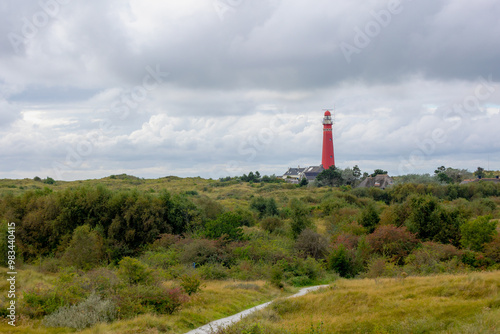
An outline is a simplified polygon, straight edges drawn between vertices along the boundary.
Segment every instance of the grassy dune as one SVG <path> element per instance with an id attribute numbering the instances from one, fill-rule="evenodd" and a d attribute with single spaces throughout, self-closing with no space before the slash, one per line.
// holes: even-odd
<path id="1" fill-rule="evenodd" d="M 269 307 L 223 333 L 337 333 L 500 333 L 500 271 L 487 273 L 476 273 L 465 275 L 449 275 L 422 277 L 412 277 L 393 279 L 376 279 L 338 280 L 328 288 L 296 299 L 279 299 Z"/>
<path id="2" fill-rule="evenodd" d="M 111 190 L 135 190 L 157 193 L 165 189 L 174 194 L 190 191 L 196 191 L 199 195 L 203 195 L 215 200 L 230 210 L 239 207 L 247 207 L 250 199 L 255 196 L 270 197 L 276 198 L 278 204 L 286 205 L 291 198 L 301 198 L 308 195 L 310 199 L 319 198 L 322 193 L 337 191 L 330 188 L 296 188 L 293 184 L 259 183 L 254 184 L 246 183 L 222 183 L 217 180 L 204 179 L 199 177 L 183 178 L 171 176 L 155 179 L 142 179 L 131 176 L 116 176 L 115 178 L 109 177 L 97 179 L 74 181 L 57 181 L 53 184 L 48 184 L 30 179 L 15 180 L 7 179 L 0 179 L 0 195 L 10 193 L 14 195 L 19 195 L 29 191 L 48 189 L 55 191 L 62 191 L 71 188 L 102 185 Z"/>
<path id="3" fill-rule="evenodd" d="M 81 332 L 82 333 L 184 333 L 214 320 L 234 314 L 249 308 L 269 301 L 280 296 L 288 294 L 296 290 L 285 292 L 271 287 L 263 281 L 244 282 L 230 281 L 206 281 L 202 290 L 197 294 L 192 296 L 189 302 L 183 305 L 180 311 L 172 315 L 162 315 L 146 314 L 138 316 L 132 319 L 117 321 L 110 324 L 100 324 Z M 9 326 L 4 318 L 0 323 L 0 333 L 70 333 L 75 331 L 68 328 L 50 328 L 44 327 L 40 320 L 35 320 L 24 318 L 22 308 L 17 310 L 18 319 L 16 327 Z M 17 277 L 17 305 L 21 304 L 22 292 L 39 284 L 50 285 L 56 276 L 50 275 L 43 275 L 33 270 L 19 270 Z M 5 280 L 0 287 L 1 294 L 5 296 L 8 288 Z M 0 272 L 2 277 L 6 277 L 6 270 L 2 268 Z"/>

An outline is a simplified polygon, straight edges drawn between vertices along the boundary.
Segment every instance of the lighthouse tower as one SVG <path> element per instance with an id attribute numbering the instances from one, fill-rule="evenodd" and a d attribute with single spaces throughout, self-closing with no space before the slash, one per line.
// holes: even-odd
<path id="1" fill-rule="evenodd" d="M 330 166 L 335 166 L 334 153 L 333 145 L 332 122 L 333 124 L 331 114 L 328 110 L 324 113 L 323 124 L 323 138 L 322 161 L 322 165 L 324 169 L 329 169 Z"/>

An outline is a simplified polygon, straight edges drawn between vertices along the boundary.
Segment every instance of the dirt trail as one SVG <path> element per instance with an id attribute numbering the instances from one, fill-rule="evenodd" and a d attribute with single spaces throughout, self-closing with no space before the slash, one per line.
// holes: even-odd
<path id="1" fill-rule="evenodd" d="M 210 322 L 210 323 L 188 332 L 185 334 L 209 334 L 213 331 L 226 327 L 234 323 L 239 321 L 243 318 L 251 314 L 268 306 L 272 301 L 265 303 L 243 311 L 234 315 L 224 318 L 220 319 Z M 287 298 L 301 297 L 309 292 L 325 287 L 328 287 L 328 285 L 318 285 L 320 286 L 315 286 L 303 288 L 297 293 Z"/>

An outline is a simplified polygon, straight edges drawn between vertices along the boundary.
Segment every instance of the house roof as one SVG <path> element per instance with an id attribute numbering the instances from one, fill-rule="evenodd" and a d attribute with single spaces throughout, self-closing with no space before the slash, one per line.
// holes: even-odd
<path id="1" fill-rule="evenodd" d="M 370 176 L 364 179 L 358 186 L 359 187 L 377 187 L 383 189 L 393 184 L 393 179 L 387 174 L 378 174 L 374 176 L 375 177 Z"/>
<path id="2" fill-rule="evenodd" d="M 293 176 L 297 177 L 307 168 L 302 168 L 298 167 L 300 168 L 289 168 L 283 175 L 283 177 L 289 176 Z"/>
<path id="3" fill-rule="evenodd" d="M 308 181 L 312 181 L 316 179 L 317 175 L 321 173 L 324 169 L 322 166 L 312 166 L 305 168 L 305 170 L 303 172 L 304 177 L 305 176 Z"/>

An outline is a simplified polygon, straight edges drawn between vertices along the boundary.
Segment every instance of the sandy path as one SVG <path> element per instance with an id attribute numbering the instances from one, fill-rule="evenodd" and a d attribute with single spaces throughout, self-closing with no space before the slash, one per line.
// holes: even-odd
<path id="1" fill-rule="evenodd" d="M 234 315 L 224 318 L 213 321 L 205 325 L 193 330 L 186 333 L 187 334 L 209 334 L 213 331 L 226 327 L 257 311 L 266 307 L 273 302 L 272 301 L 254 307 L 243 311 Z M 302 289 L 297 293 L 287 298 L 301 297 L 309 292 L 325 287 L 328 287 L 328 285 L 322 285 L 318 286 L 307 287 Z"/>

